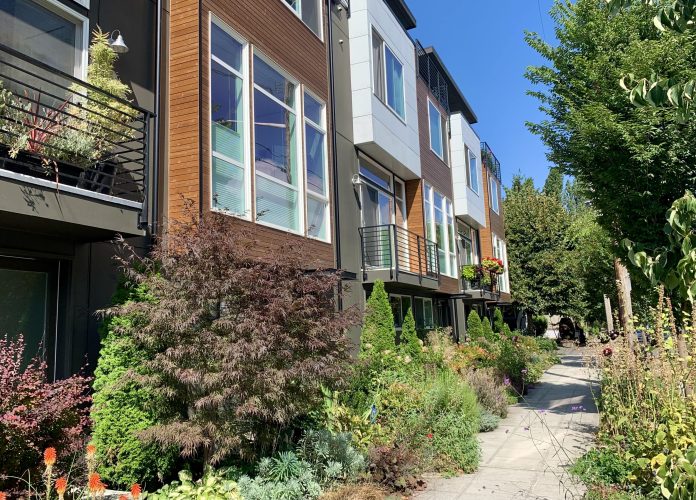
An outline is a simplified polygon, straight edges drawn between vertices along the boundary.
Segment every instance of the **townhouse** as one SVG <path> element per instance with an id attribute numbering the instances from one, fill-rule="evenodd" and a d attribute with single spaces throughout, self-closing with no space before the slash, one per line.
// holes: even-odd
<path id="1" fill-rule="evenodd" d="M 306 248 L 308 269 L 327 268 L 343 270 L 345 289 L 343 305 L 363 308 L 376 280 L 385 281 L 398 329 L 410 307 L 421 330 L 450 326 L 457 340 L 465 340 L 467 315 L 473 308 L 486 315 L 492 305 L 510 303 L 508 274 L 486 281 L 461 280 L 461 266 L 480 264 L 484 257 L 506 258 L 499 165 L 488 145 L 482 144 L 472 127 L 478 118 L 434 47 L 423 47 L 409 35 L 417 22 L 404 0 L 86 0 L 6 0 L 0 3 L 0 21 L 11 28 L 0 33 L 0 79 L 15 101 L 0 111 L 0 332 L 26 336 L 31 350 L 41 348 L 55 377 L 77 370 L 87 357 L 93 367 L 99 348 L 98 319 L 93 312 L 108 305 L 118 280 L 110 240 L 121 234 L 144 252 L 166 221 L 186 216 L 187 205 L 199 212 L 214 211 L 233 217 L 254 234 L 259 257 L 296 242 Z M 84 129 L 108 139 L 107 154 L 84 161 L 67 160 L 57 147 L 32 147 L 13 154 L 12 120 L 27 123 L 36 144 L 46 135 L 71 134 L 76 125 L 53 127 L 56 117 L 71 114 L 85 121 Z M 114 68 L 130 91 L 125 100 L 86 85 L 89 33 L 98 26 L 111 33 L 109 42 L 119 55 Z M 72 104 L 107 97 L 113 125 L 100 123 L 104 113 Z"/>
<path id="2" fill-rule="evenodd" d="M 93 368 L 99 346 L 98 323 L 95 311 L 110 304 L 119 275 L 112 261 L 113 247 L 110 242 L 117 234 L 129 239 L 134 246 L 144 248 L 144 238 L 152 218 L 148 200 L 151 196 L 155 146 L 157 100 L 159 4 L 152 0 L 3 0 L 0 4 L 0 238 L 0 335 L 24 335 L 27 341 L 26 359 L 41 352 L 52 376 L 59 377 L 80 369 L 87 361 Z M 88 78 L 88 50 L 92 32 L 99 27 L 110 34 L 109 43 L 120 53 L 114 67 L 130 92 L 119 98 L 85 82 Z"/>

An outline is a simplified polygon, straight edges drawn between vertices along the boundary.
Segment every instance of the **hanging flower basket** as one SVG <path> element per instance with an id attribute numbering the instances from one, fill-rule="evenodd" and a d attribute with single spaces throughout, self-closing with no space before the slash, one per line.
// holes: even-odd
<path id="1" fill-rule="evenodd" d="M 503 263 L 501 259 L 485 257 L 482 261 L 481 265 L 484 270 L 488 272 L 500 275 L 504 273 L 505 268 Z"/>

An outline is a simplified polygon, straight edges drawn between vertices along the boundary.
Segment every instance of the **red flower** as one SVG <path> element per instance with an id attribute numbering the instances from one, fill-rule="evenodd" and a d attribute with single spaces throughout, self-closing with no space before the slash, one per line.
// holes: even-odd
<path id="1" fill-rule="evenodd" d="M 104 490 L 105 486 L 102 482 L 99 474 L 95 472 L 89 475 L 88 484 L 88 488 L 91 493 L 96 493 Z"/>
<path id="2" fill-rule="evenodd" d="M 44 454 L 44 462 L 47 467 L 51 467 L 55 464 L 57 456 L 55 448 L 51 447 L 45 449 Z"/>
<path id="3" fill-rule="evenodd" d="M 608 347 L 603 350 L 603 355 L 606 357 L 611 357 L 613 353 L 613 350 L 610 348 Z"/>
<path id="4" fill-rule="evenodd" d="M 96 452 L 96 446 L 90 444 L 86 446 L 86 454 L 88 459 L 90 459 L 94 457 Z"/>
<path id="5" fill-rule="evenodd" d="M 128 500 L 128 497 L 125 495 L 123 494 L 119 496 L 119 500 Z"/>
<path id="6" fill-rule="evenodd" d="M 133 484 L 130 491 L 131 491 L 131 495 L 133 499 L 134 500 L 138 500 L 140 497 L 142 491 L 140 485 L 136 483 L 134 484 Z"/>
<path id="7" fill-rule="evenodd" d="M 64 477 L 60 477 L 62 478 L 57 479 L 55 483 L 55 488 L 59 496 L 61 497 L 65 494 L 67 487 L 67 479 Z"/>
<path id="8" fill-rule="evenodd" d="M 427 436 L 428 439 L 433 439 L 433 435 L 432 433 L 428 433 Z"/>
<path id="9" fill-rule="evenodd" d="M 6 493 L 2 492 L 0 492 L 0 500 L 7 500 L 7 496 Z"/>

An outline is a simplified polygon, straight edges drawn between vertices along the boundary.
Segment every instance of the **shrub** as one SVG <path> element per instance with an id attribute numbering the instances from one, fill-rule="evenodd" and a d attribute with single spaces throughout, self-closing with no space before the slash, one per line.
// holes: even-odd
<path id="1" fill-rule="evenodd" d="M 508 377 L 514 387 L 518 392 L 522 392 L 524 385 L 524 373 L 527 369 L 527 352 L 512 340 L 506 338 L 502 338 L 499 343 L 500 351 L 496 361 L 496 367 L 502 377 Z"/>
<path id="2" fill-rule="evenodd" d="M 102 345 L 95 373 L 93 403 L 91 414 L 93 422 L 92 442 L 99 451 L 100 473 L 110 486 L 125 486 L 134 483 L 144 483 L 156 477 L 162 481 L 172 472 L 177 454 L 175 449 L 163 450 L 156 444 L 141 442 L 138 433 L 162 421 L 167 412 L 164 402 L 134 380 L 133 374 L 143 374 L 142 365 L 147 353 L 137 347 L 132 337 L 132 331 L 137 319 L 131 316 L 109 317 L 102 326 Z M 114 303 L 122 304 L 129 300 L 138 301 L 148 300 L 146 291 L 143 287 L 131 288 L 122 283 L 114 299 Z"/>
<path id="3" fill-rule="evenodd" d="M 361 355 L 368 357 L 372 357 L 385 351 L 395 351 L 396 347 L 395 339 L 396 335 L 394 319 L 390 303 L 382 281 L 378 280 L 374 283 L 371 295 L 367 301 L 365 316 L 361 339 Z"/>
<path id="4" fill-rule="evenodd" d="M 5 476 L 21 477 L 28 470 L 33 471 L 40 461 L 44 450 L 49 447 L 60 450 L 63 457 L 71 455 L 81 449 L 89 422 L 87 409 L 91 399 L 88 394 L 90 380 L 82 376 L 73 376 L 67 379 L 51 382 L 47 380 L 47 364 L 37 356 L 25 366 L 24 355 L 26 346 L 22 335 L 16 341 L 0 337 L 0 458 L 0 490 L 13 488 L 18 485 L 2 478 Z"/>
<path id="5" fill-rule="evenodd" d="M 499 425 L 500 421 L 500 417 L 486 410 L 481 412 L 479 426 L 479 432 L 485 433 L 486 432 L 490 432 L 496 429 Z"/>
<path id="6" fill-rule="evenodd" d="M 411 308 L 409 308 L 402 326 L 400 349 L 403 355 L 409 356 L 414 362 L 419 361 L 422 355 L 422 345 L 418 337 L 416 327 L 414 316 Z"/>
<path id="7" fill-rule="evenodd" d="M 299 458 L 310 464 L 320 482 L 324 484 L 338 480 L 344 481 L 357 479 L 359 475 L 366 470 L 366 459 L 352 444 L 352 435 L 348 433 L 333 434 L 326 430 L 307 430 L 297 446 L 297 454 Z"/>
<path id="8" fill-rule="evenodd" d="M 508 408 L 508 403 L 507 390 L 500 380 L 491 369 L 477 369 L 466 372 L 466 381 L 476 394 L 477 400 L 484 410 L 503 418 L 507 416 Z"/>
<path id="9" fill-rule="evenodd" d="M 204 474 L 202 478 L 194 482 L 190 471 L 181 471 L 179 474 L 179 480 L 166 485 L 155 493 L 150 493 L 145 497 L 149 500 L 187 500 L 212 499 L 243 500 L 239 488 L 236 482 L 226 479 L 216 472 L 209 470 Z"/>
<path id="10" fill-rule="evenodd" d="M 585 484 L 592 485 L 598 484 L 605 485 L 620 485 L 625 483 L 628 479 L 633 468 L 633 464 L 615 452 L 609 449 L 604 448 L 602 449 L 593 449 L 587 452 L 574 463 L 570 469 L 571 473 L 579 477 Z"/>
<path id="11" fill-rule="evenodd" d="M 534 338 L 539 349 L 543 351 L 554 352 L 558 349 L 558 345 L 556 341 L 552 339 L 542 337 Z"/>
<path id="12" fill-rule="evenodd" d="M 471 341 L 475 341 L 484 337 L 484 333 L 482 324 L 481 319 L 476 311 L 472 309 L 467 320 L 467 329 L 468 339 Z"/>
<path id="13" fill-rule="evenodd" d="M 483 337 L 491 342 L 495 342 L 499 337 L 497 333 L 493 331 L 491 324 L 488 318 L 484 317 L 482 320 L 482 325 Z"/>
<path id="14" fill-rule="evenodd" d="M 393 492 L 399 492 L 408 495 L 415 491 L 424 487 L 425 483 L 417 474 L 417 458 L 414 452 L 406 446 L 394 443 L 373 448 L 370 452 L 369 459 L 369 469 L 372 480 Z"/>
<path id="15" fill-rule="evenodd" d="M 208 466 L 235 454 L 258 455 L 274 449 L 278 442 L 280 429 L 311 410 L 321 400 L 321 386 L 334 386 L 347 376 L 350 360 L 350 343 L 345 333 L 358 319 L 355 309 L 338 310 L 336 303 L 341 278 L 338 272 L 307 272 L 307 251 L 295 244 L 262 259 L 253 256 L 259 245 L 253 234 L 237 220 L 218 213 L 207 213 L 201 218 L 196 210 L 190 210 L 186 219 L 170 221 L 167 234 L 155 246 L 150 257 L 137 263 L 124 262 L 128 279 L 147 288 L 153 300 L 127 303 L 114 307 L 113 312 L 119 316 L 138 316 L 139 324 L 132 334 L 137 347 L 149 353 L 143 361 L 144 387 L 173 406 L 184 409 L 162 423 L 150 427 L 143 435 L 165 447 L 176 446 L 184 457 L 199 455 Z"/>
<path id="16" fill-rule="evenodd" d="M 532 319 L 532 324 L 531 324 L 534 335 L 540 336 L 545 334 L 548 328 L 548 320 L 546 316 L 540 315 L 535 315 Z"/>
<path id="17" fill-rule="evenodd" d="M 322 491 L 321 486 L 314 474 L 310 464 L 299 459 L 295 453 L 289 451 L 278 454 L 275 458 L 262 458 L 258 466 L 258 475 L 253 479 L 248 476 L 242 476 L 237 483 L 244 500 L 267 500 L 271 499 L 286 500 L 296 500 L 315 499 L 319 497 Z"/>
<path id="18" fill-rule="evenodd" d="M 506 337 L 511 337 L 513 334 L 510 328 L 507 324 L 508 323 L 504 323 L 503 326 L 503 330 L 502 335 Z"/>
<path id="19" fill-rule="evenodd" d="M 504 334 L 506 324 L 504 321 L 502 311 L 498 308 L 494 309 L 493 324 L 493 329 L 495 333 L 502 335 Z"/>

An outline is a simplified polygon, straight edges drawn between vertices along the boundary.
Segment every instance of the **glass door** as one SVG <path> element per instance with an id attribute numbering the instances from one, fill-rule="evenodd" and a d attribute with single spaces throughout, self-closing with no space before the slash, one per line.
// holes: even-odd
<path id="1" fill-rule="evenodd" d="M 388 172 L 361 159 L 360 168 L 360 174 L 362 182 L 360 191 L 361 213 L 363 232 L 363 249 L 365 265 L 371 268 L 392 268 L 394 264 L 392 244 L 393 238 L 391 225 L 395 223 L 395 215 L 394 196 L 392 190 L 393 178 Z"/>
<path id="2" fill-rule="evenodd" d="M 56 333 L 55 326 L 57 303 L 57 263 L 47 262 L 30 259 L 6 258 L 0 256 L 0 335 L 15 339 L 22 335 L 25 343 L 24 362 L 27 363 L 37 355 L 46 360 L 52 373 Z"/>

